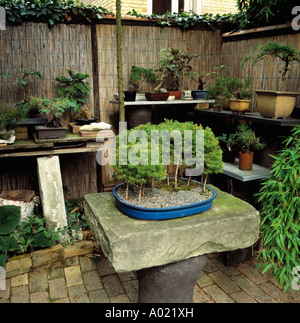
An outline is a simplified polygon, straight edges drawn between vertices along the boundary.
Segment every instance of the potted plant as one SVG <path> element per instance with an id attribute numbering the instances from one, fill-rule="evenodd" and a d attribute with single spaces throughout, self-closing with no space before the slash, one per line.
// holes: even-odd
<path id="1" fill-rule="evenodd" d="M 236 137 L 240 145 L 241 149 L 239 152 L 239 169 L 244 170 L 250 170 L 252 169 L 253 159 L 254 154 L 253 150 L 259 150 L 264 148 L 266 144 L 261 141 L 261 138 L 257 137 L 254 131 L 248 126 L 244 124 L 242 124 L 237 127 Z"/>
<path id="2" fill-rule="evenodd" d="M 279 87 L 277 91 L 255 90 L 257 97 L 257 110 L 263 117 L 278 118 L 286 118 L 290 116 L 295 106 L 296 98 L 299 94 L 295 92 L 285 92 L 285 83 L 289 72 L 292 68 L 294 62 L 300 62 L 300 52 L 295 48 L 288 44 L 282 44 L 275 42 L 268 42 L 264 45 L 255 46 L 254 49 L 259 49 L 258 53 L 245 56 L 241 64 L 242 68 L 245 64 L 245 63 L 252 59 L 253 63 L 269 58 L 280 60 L 283 64 L 283 68 L 278 72 L 281 74 Z"/>
<path id="3" fill-rule="evenodd" d="M 17 105 L 12 105 L 7 103 L 1 102 L 0 103 L 0 144 L 10 144 L 14 143 L 15 139 L 15 134 L 14 130 L 22 120 L 24 120 L 27 116 L 27 110 L 22 107 L 23 106 Z"/>
<path id="4" fill-rule="evenodd" d="M 123 131 L 117 136 L 116 165 L 113 166 L 116 178 L 125 182 L 116 186 L 113 191 L 116 201 L 117 207 L 124 213 L 135 218 L 151 220 L 159 220 L 180 217 L 200 213 L 209 209 L 212 205 L 213 200 L 215 196 L 213 189 L 206 185 L 208 174 L 221 172 L 223 167 L 222 160 L 222 153 L 217 139 L 214 135 L 210 128 L 204 128 L 190 122 L 181 123 L 177 121 L 167 120 L 161 124 L 157 125 L 147 124 L 138 126 L 134 129 Z M 190 179 L 179 179 L 179 169 L 182 167 L 190 168 L 192 165 L 190 160 L 182 160 L 182 152 L 177 150 L 178 144 L 181 145 L 185 142 L 182 136 L 185 130 L 191 130 L 194 136 L 197 130 L 204 130 L 204 156 L 201 156 L 204 160 L 203 183 L 201 184 Z M 172 202 L 166 206 L 164 198 L 167 198 L 171 192 L 182 192 L 183 187 L 186 192 L 185 199 L 190 195 L 203 196 L 203 201 L 189 204 L 184 201 L 181 205 L 173 206 Z M 173 141 L 169 139 L 168 149 L 170 154 L 167 156 L 162 153 L 162 148 L 166 141 L 162 137 L 157 147 L 153 141 L 153 132 L 168 134 L 174 133 Z M 172 165 L 174 170 L 172 179 L 166 169 L 166 165 Z M 194 140 L 190 147 L 193 157 L 197 149 L 197 145 L 194 145 Z M 156 162 L 152 162 L 153 150 L 157 153 L 157 158 Z M 136 142 L 129 139 L 137 136 L 141 139 Z M 178 204 L 179 196 L 183 193 L 179 193 L 176 199 L 175 199 Z M 193 187 L 197 187 L 197 191 L 191 191 Z M 128 142 L 124 142 L 124 138 L 128 138 Z M 134 150 L 137 154 L 131 154 Z M 124 162 L 124 157 L 128 162 Z M 118 192 L 123 189 L 123 193 Z"/>
<path id="5" fill-rule="evenodd" d="M 214 99 L 216 103 L 212 106 L 217 106 L 222 108 L 220 109 L 224 109 L 229 110 L 229 104 L 230 104 L 229 100 L 224 93 L 225 93 L 226 87 L 226 81 L 228 77 L 226 77 L 222 74 L 219 74 L 215 79 L 213 83 L 206 90 L 206 98 L 209 99 Z"/>
<path id="6" fill-rule="evenodd" d="M 223 151 L 223 161 L 226 162 L 231 162 L 231 163 L 235 161 L 236 154 L 236 150 L 235 147 L 237 144 L 237 137 L 236 133 L 233 133 L 229 134 L 223 133 L 222 135 L 218 137 L 219 142 L 221 143 L 221 147 Z"/>
<path id="7" fill-rule="evenodd" d="M 204 86 L 208 81 L 217 77 L 226 67 L 225 65 L 221 65 L 220 67 L 214 68 L 217 70 L 212 72 L 197 73 L 195 72 L 186 74 L 197 84 L 197 88 L 196 90 L 192 90 L 192 95 L 193 99 L 202 99 L 206 98 L 206 90 Z"/>
<path id="8" fill-rule="evenodd" d="M 182 93 L 180 90 L 180 78 L 184 75 L 189 75 L 193 69 L 191 65 L 190 66 L 191 61 L 195 58 L 196 54 L 191 54 L 185 51 L 178 49 L 170 48 L 166 48 L 161 50 L 168 58 L 167 70 L 169 75 L 173 81 L 168 88 L 170 92 L 170 96 L 175 96 L 175 99 L 181 99 Z"/>
<path id="9" fill-rule="evenodd" d="M 250 89 L 251 83 L 251 79 L 249 78 L 245 79 L 245 81 L 243 81 L 237 78 L 229 78 L 229 81 L 227 86 L 228 92 L 228 93 L 231 97 L 230 98 L 230 104 L 229 106 L 231 111 L 238 112 L 243 112 L 248 110 L 251 102 L 252 97 L 252 93 Z"/>
<path id="10" fill-rule="evenodd" d="M 44 126 L 36 126 L 35 128 L 38 134 L 38 139 L 42 140 L 45 139 L 60 139 L 65 137 L 66 128 L 61 124 L 60 118 L 64 112 L 69 111 L 78 111 L 79 107 L 76 101 L 65 98 L 47 98 L 31 97 L 28 105 L 33 107 L 37 107 L 41 113 L 44 113 L 51 116 L 50 121 Z"/>
<path id="11" fill-rule="evenodd" d="M 156 81 L 156 75 L 153 71 L 153 69 L 149 69 L 142 67 L 134 65 L 132 65 L 129 77 L 129 86 L 134 90 L 130 91 L 124 91 L 124 100 L 127 101 L 135 101 L 136 99 L 136 93 L 140 91 L 142 87 L 145 83 L 153 83 L 153 85 Z"/>

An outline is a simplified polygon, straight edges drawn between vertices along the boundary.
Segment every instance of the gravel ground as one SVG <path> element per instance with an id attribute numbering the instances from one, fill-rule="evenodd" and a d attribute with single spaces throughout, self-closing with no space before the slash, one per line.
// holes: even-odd
<path id="1" fill-rule="evenodd" d="M 193 189 L 189 191 L 180 191 L 172 193 L 156 188 L 145 188 L 145 193 L 140 203 L 138 201 L 139 187 L 134 187 L 129 189 L 127 203 L 137 206 L 141 207 L 152 208 L 157 208 L 174 207 L 179 206 L 186 205 L 203 201 L 213 196 L 212 192 L 208 190 L 206 194 L 198 193 L 203 189 L 199 187 Z M 125 201 L 125 187 L 119 187 L 116 191 L 116 193 L 121 200 Z"/>

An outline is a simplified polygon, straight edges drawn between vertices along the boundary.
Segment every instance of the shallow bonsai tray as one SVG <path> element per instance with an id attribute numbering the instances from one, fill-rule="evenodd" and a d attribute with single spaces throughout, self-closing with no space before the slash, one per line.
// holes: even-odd
<path id="1" fill-rule="evenodd" d="M 52 128 L 44 126 L 35 126 L 36 132 L 37 130 L 37 135 L 39 140 L 50 139 L 60 139 L 65 138 L 67 128 L 63 127 L 56 128 Z"/>
<path id="2" fill-rule="evenodd" d="M 205 186 L 213 192 L 213 196 L 207 200 L 196 203 L 173 207 L 159 208 L 148 208 L 135 206 L 131 204 L 124 201 L 117 196 L 116 191 L 120 186 L 124 185 L 124 183 L 114 186 L 113 193 L 116 203 L 116 207 L 124 214 L 137 219 L 148 220 L 164 220 L 177 218 L 184 217 L 201 213 L 208 210 L 212 207 L 213 201 L 216 197 L 216 193 L 213 189 L 208 186 Z M 200 183 L 196 181 L 195 182 Z"/>

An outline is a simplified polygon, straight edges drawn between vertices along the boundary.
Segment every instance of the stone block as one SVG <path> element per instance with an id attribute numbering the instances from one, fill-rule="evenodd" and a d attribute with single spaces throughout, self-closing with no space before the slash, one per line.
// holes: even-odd
<path id="1" fill-rule="evenodd" d="M 37 157 L 39 186 L 42 206 L 47 228 L 49 229 L 54 228 L 63 228 L 67 226 L 67 219 L 65 205 L 62 182 L 60 169 L 60 165 L 58 156 L 52 156 L 48 157 Z M 60 242 L 62 243 L 68 241 L 68 236 L 68 234 L 60 235 Z"/>
<path id="2" fill-rule="evenodd" d="M 94 233 L 98 244 L 117 272 L 131 271 L 158 266 L 214 252 L 220 252 L 249 247 L 258 240 L 260 220 L 259 213 L 252 205 L 214 187 L 217 194 L 211 209 L 202 213 L 182 218 L 160 221 L 147 221 L 134 219 L 125 215 L 116 208 L 113 195 L 109 192 L 86 195 L 84 203 L 85 212 L 90 228 Z"/>
<path id="3" fill-rule="evenodd" d="M 17 256 L 12 258 L 5 264 L 6 276 L 8 278 L 26 273 L 28 273 L 32 267 L 32 261 L 30 255 L 20 255 L 22 256 Z"/>
<path id="4" fill-rule="evenodd" d="M 39 250 L 31 253 L 32 264 L 32 268 L 34 269 L 51 264 L 56 262 L 61 261 L 64 259 L 64 247 L 60 245 L 57 245 L 50 248 Z"/>
<path id="5" fill-rule="evenodd" d="M 83 240 L 83 241 L 75 243 L 74 245 L 68 245 L 64 250 L 64 256 L 65 258 L 69 258 L 75 256 L 84 255 L 89 254 L 93 252 L 94 246 L 93 241 L 85 240 Z"/>

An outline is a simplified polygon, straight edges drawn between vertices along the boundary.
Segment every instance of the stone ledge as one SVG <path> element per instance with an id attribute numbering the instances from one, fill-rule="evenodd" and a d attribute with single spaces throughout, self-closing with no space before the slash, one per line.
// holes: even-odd
<path id="1" fill-rule="evenodd" d="M 92 253 L 94 248 L 94 242 L 89 240 L 86 240 L 75 243 L 74 245 L 68 245 L 66 248 L 61 245 L 57 245 L 49 248 L 36 251 L 29 254 L 22 255 L 10 258 L 6 264 L 5 263 L 6 277 L 8 278 L 26 273 L 36 269 L 50 264 L 56 262 L 75 256 L 79 256 L 87 254 Z"/>

